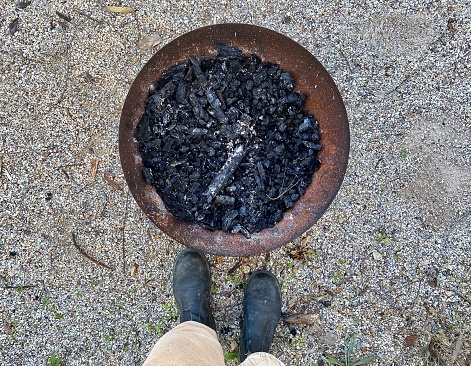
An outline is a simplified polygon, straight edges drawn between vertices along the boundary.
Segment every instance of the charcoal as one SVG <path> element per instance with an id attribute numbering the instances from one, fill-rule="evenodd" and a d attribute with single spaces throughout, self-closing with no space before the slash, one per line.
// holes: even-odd
<path id="1" fill-rule="evenodd" d="M 320 164 L 317 154 L 321 147 L 318 123 L 309 111 L 301 109 L 307 99 L 304 95 L 296 92 L 293 77 L 275 64 L 263 63 L 257 55 L 246 55 L 240 50 L 224 45 L 217 45 L 218 55 L 213 59 L 198 59 L 192 57 L 164 72 L 149 94 L 144 115 L 137 125 L 134 135 L 138 142 L 143 165 L 142 175 L 145 182 L 154 186 L 169 211 L 182 221 L 196 222 L 204 228 L 242 234 L 247 238 L 266 227 L 272 227 L 283 218 L 284 212 L 295 205 L 305 192 Z"/>
<path id="2" fill-rule="evenodd" d="M 239 233 L 243 234 L 248 240 L 251 236 L 251 232 L 241 225 L 239 224 L 237 225 L 236 225 L 229 231 L 232 233 Z"/>
<path id="3" fill-rule="evenodd" d="M 234 220 L 238 215 L 238 211 L 237 210 L 234 210 L 227 212 L 222 219 L 222 229 L 225 231 L 229 231 L 233 225 L 232 224 Z"/>
<path id="4" fill-rule="evenodd" d="M 156 103 L 160 105 L 171 95 L 175 92 L 176 88 L 176 86 L 173 81 L 170 81 L 164 85 L 158 92 L 152 95 L 153 96 L 148 99 L 152 103 Z"/>
<path id="5" fill-rule="evenodd" d="M 235 198 L 231 196 L 223 195 L 217 195 L 215 199 L 215 203 L 218 204 L 228 206 L 233 206 L 235 202 Z"/>
<path id="6" fill-rule="evenodd" d="M 246 150 L 243 144 L 238 144 L 234 149 L 228 157 L 224 164 L 219 171 L 203 194 L 203 200 L 206 200 L 206 204 L 210 204 L 212 200 L 224 186 L 241 162 L 246 152 Z"/>
<path id="7" fill-rule="evenodd" d="M 284 72 L 282 73 L 281 74 L 281 80 L 284 85 L 287 89 L 288 91 L 292 91 L 294 88 L 294 82 L 291 76 L 288 72 Z"/>
<path id="8" fill-rule="evenodd" d="M 218 53 L 218 58 L 223 60 L 226 59 L 232 58 L 241 59 L 241 61 L 244 57 L 244 55 L 242 51 L 236 48 L 230 47 L 226 45 L 222 44 L 217 44 L 216 47 L 219 52 Z"/>
<path id="9" fill-rule="evenodd" d="M 217 96 L 215 91 L 211 89 L 207 89 L 206 91 L 206 95 L 209 103 L 212 107 L 216 109 L 220 107 L 221 107 L 222 103 L 221 102 Z"/>
<path id="10" fill-rule="evenodd" d="M 203 72 L 202 71 L 200 62 L 196 59 L 192 57 L 190 57 L 190 62 L 192 63 L 193 67 L 193 71 L 197 79 L 202 86 L 205 87 L 207 83 L 207 79 Z"/>
<path id="11" fill-rule="evenodd" d="M 191 133 L 193 136 L 200 137 L 205 135 L 209 132 L 208 131 L 207 129 L 195 127 L 195 128 L 192 129 Z"/>
<path id="12" fill-rule="evenodd" d="M 256 83 L 260 83 L 265 80 L 266 80 L 267 76 L 267 72 L 263 70 L 259 72 L 253 73 L 252 77 L 254 82 Z"/>
<path id="13" fill-rule="evenodd" d="M 305 118 L 303 122 L 299 127 L 298 130 L 301 133 L 309 131 L 307 130 L 312 130 L 313 127 L 310 119 L 309 118 Z"/>
<path id="14" fill-rule="evenodd" d="M 224 97 L 221 90 L 217 89 L 215 92 L 220 103 L 221 109 L 225 111 L 227 108 L 227 106 L 225 102 Z"/>

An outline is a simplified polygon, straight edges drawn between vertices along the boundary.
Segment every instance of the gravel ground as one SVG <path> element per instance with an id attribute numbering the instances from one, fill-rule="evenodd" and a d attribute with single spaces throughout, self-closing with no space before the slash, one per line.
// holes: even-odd
<path id="1" fill-rule="evenodd" d="M 214 23 L 241 22 L 265 26 L 289 36 L 312 52 L 331 74 L 343 95 L 350 121 L 352 142 L 349 167 L 340 193 L 323 217 L 301 238 L 272 253 L 249 258 L 209 258 L 213 266 L 215 315 L 226 355 L 237 350 L 243 284 L 251 270 L 263 267 L 274 271 L 282 284 L 286 322 L 280 322 L 272 352 L 288 365 L 317 365 L 321 354 L 340 356 L 347 335 L 357 334 L 355 357 L 377 355 L 376 365 L 471 365 L 470 183 L 471 179 L 471 5 L 469 1 L 428 2 L 410 1 L 241 1 L 170 1 L 121 3 L 138 10 L 130 14 L 113 14 L 104 8 L 115 3 L 79 0 L 55 2 L 36 0 L 22 10 L 11 1 L 2 0 L 0 42 L 0 365 L 58 365 L 124 365 L 140 365 L 159 336 L 177 323 L 171 288 L 171 264 L 182 248 L 150 223 L 130 196 L 123 178 L 118 155 L 118 127 L 121 108 L 132 80 L 158 47 L 189 30 Z M 143 50 L 135 45 L 140 38 L 155 35 L 161 39 L 155 49 Z M 78 246 L 100 263 L 95 263 L 80 253 Z M 112 186 L 103 179 L 105 175 L 121 186 Z M 287 316 L 305 314 L 301 319 Z"/>

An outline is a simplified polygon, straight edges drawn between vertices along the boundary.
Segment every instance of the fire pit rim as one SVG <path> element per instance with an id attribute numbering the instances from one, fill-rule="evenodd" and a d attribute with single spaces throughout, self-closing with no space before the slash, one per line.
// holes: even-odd
<path id="1" fill-rule="evenodd" d="M 334 82 L 326 70 L 312 54 L 296 42 L 277 32 L 254 25 L 228 23 L 199 28 L 182 35 L 161 48 L 143 67 L 132 84 L 125 101 L 121 116 L 119 131 L 119 152 L 124 175 L 130 190 L 137 203 L 153 223 L 169 236 L 184 245 L 196 248 L 208 253 L 230 256 L 247 256 L 270 251 L 280 247 L 301 235 L 317 222 L 335 197 L 342 183 L 348 161 L 350 139 L 347 114 L 340 94 Z M 272 228 L 266 228 L 247 239 L 241 234 L 231 234 L 221 231 L 209 231 L 194 223 L 183 222 L 174 217 L 167 209 L 153 187 L 145 183 L 142 177 L 142 163 L 137 142 L 134 138 L 134 130 L 144 111 L 144 106 L 150 89 L 160 77 L 161 73 L 170 67 L 185 60 L 190 56 L 203 58 L 215 56 L 217 42 L 240 48 L 245 52 L 255 53 L 265 61 L 280 64 L 283 70 L 292 73 L 296 85 L 295 90 L 304 93 L 308 97 L 304 108 L 309 110 L 319 121 L 322 149 L 319 155 L 322 167 L 313 174 L 313 181 L 293 208 L 286 211 L 283 219 Z"/>

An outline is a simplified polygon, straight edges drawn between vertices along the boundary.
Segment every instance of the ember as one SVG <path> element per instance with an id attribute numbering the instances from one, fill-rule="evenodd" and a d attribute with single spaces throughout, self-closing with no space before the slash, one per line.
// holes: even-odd
<path id="1" fill-rule="evenodd" d="M 241 233 L 247 237 L 252 233 L 271 226 L 282 219 L 284 210 L 293 207 L 311 181 L 312 173 L 321 166 L 316 154 L 320 149 L 318 123 L 310 113 L 301 109 L 306 99 L 304 95 L 294 92 L 294 83 L 290 73 L 282 71 L 278 65 L 262 62 L 257 55 L 245 56 L 241 50 L 217 44 L 218 52 L 217 58 L 199 60 L 192 58 L 165 71 L 146 101 L 146 112 L 136 127 L 135 134 L 143 162 L 143 176 L 146 182 L 154 186 L 169 211 L 181 220 L 195 222 L 210 230 L 220 229 L 233 233 Z"/>

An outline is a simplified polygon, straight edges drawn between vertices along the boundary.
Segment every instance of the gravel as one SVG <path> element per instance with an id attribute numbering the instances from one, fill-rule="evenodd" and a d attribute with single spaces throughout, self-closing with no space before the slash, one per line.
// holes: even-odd
<path id="1" fill-rule="evenodd" d="M 351 129 L 351 155 L 344 184 L 328 211 L 303 237 L 272 253 L 248 258 L 210 258 L 213 272 L 215 315 L 225 353 L 237 350 L 243 285 L 251 270 L 265 267 L 275 273 L 282 283 L 284 314 L 310 314 L 308 324 L 280 323 L 272 352 L 289 365 L 314 365 L 322 353 L 339 355 L 348 334 L 355 333 L 361 347 L 354 356 L 378 355 L 375 365 L 423 365 L 437 355 L 449 364 L 466 365 L 471 363 L 470 179 L 471 175 L 471 13 L 469 5 L 455 0 L 444 4 L 406 1 L 395 4 L 373 0 L 365 3 L 321 1 L 183 1 L 122 3 L 138 10 L 130 14 L 112 14 L 104 8 L 115 3 L 83 1 L 57 3 L 37 0 L 21 10 L 12 2 L 2 2 L 0 49 L 0 264 L 0 364 L 5 365 L 46 365 L 53 355 L 68 364 L 140 365 L 159 336 L 176 324 L 169 265 L 183 248 L 149 223 L 128 192 L 119 163 L 117 140 L 121 107 L 132 80 L 154 51 L 137 47 L 138 40 L 156 35 L 162 40 L 158 47 L 191 29 L 215 23 L 243 22 L 264 26 L 283 33 L 303 45 L 319 59 L 335 80 L 346 103 Z M 417 343 L 409 347 L 404 343 L 407 336 L 417 335 Z M 70 23 L 55 12 L 71 17 Z"/>

